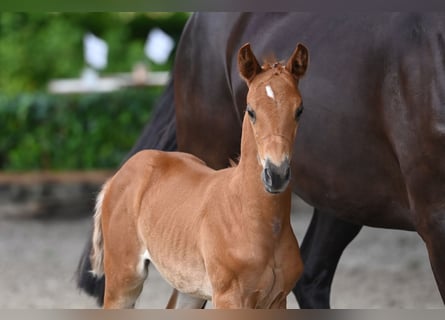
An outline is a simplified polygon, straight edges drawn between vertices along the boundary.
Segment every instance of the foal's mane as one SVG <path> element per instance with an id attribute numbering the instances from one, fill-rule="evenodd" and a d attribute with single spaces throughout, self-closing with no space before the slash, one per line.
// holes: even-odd
<path id="1" fill-rule="evenodd" d="M 282 61 L 277 61 L 277 60 L 274 54 L 269 54 L 263 58 L 263 63 L 261 67 L 263 71 L 268 71 L 266 70 L 274 69 L 276 75 L 280 74 L 285 68 L 285 66 Z"/>
<path id="2" fill-rule="evenodd" d="M 240 158 L 240 156 L 236 157 L 235 159 L 229 158 L 229 167 L 232 168 L 237 166 L 239 162 Z"/>

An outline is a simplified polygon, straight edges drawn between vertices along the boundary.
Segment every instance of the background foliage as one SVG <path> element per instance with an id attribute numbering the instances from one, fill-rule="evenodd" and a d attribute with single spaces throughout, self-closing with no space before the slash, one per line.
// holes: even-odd
<path id="1" fill-rule="evenodd" d="M 128 89 L 105 94 L 67 95 L 52 95 L 46 92 L 48 81 L 54 78 L 78 78 L 86 65 L 83 55 L 83 37 L 86 32 L 91 32 L 105 40 L 109 46 L 108 64 L 100 75 L 118 72 L 130 72 L 135 64 L 143 62 L 152 70 L 160 69 L 169 70 L 172 64 L 174 52 L 165 65 L 157 65 L 145 57 L 143 48 L 149 31 L 154 27 L 159 27 L 172 36 L 176 44 L 189 14 L 182 13 L 0 13 L 0 170 L 34 170 L 39 169 L 54 170 L 104 168 L 114 168 L 118 166 L 137 138 L 150 115 L 151 109 L 163 88 Z"/>
<path id="2" fill-rule="evenodd" d="M 149 117 L 151 108 L 146 107 L 153 105 L 162 88 L 158 88 L 147 91 L 143 89 L 124 90 L 106 94 L 96 94 L 61 96 L 42 94 L 25 94 L 8 98 L 0 97 L 0 145 L 0 167 L 7 170 L 19 170 L 42 169 L 46 170 L 108 168 L 114 168 L 119 165 L 137 138 Z"/>
<path id="3" fill-rule="evenodd" d="M 78 77 L 85 66 L 83 55 L 83 35 L 89 31 L 107 42 L 109 48 L 108 65 L 101 73 L 126 72 L 130 71 L 135 63 L 144 62 L 152 69 L 170 69 L 172 61 L 173 53 L 167 65 L 160 66 L 153 63 L 145 57 L 143 49 L 148 33 L 154 27 L 158 27 L 174 38 L 177 43 L 188 15 L 184 13 L 72 13 L 0 13 L 0 93 L 17 94 L 26 91 L 45 90 L 49 80 L 55 78 Z"/>

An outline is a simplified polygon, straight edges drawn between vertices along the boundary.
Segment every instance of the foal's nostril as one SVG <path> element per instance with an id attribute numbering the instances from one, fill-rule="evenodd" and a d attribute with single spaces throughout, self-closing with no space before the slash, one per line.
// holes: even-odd
<path id="1" fill-rule="evenodd" d="M 288 184 L 290 180 L 291 171 L 289 163 L 283 163 L 279 166 L 277 166 L 272 163 L 267 161 L 265 166 L 261 174 L 263 182 L 267 191 L 273 193 L 277 193 L 281 192 L 285 189 Z"/>
<path id="2" fill-rule="evenodd" d="M 265 179 L 267 183 L 272 184 L 272 174 L 269 168 L 267 166 L 264 170 L 265 175 Z"/>
<path id="3" fill-rule="evenodd" d="M 289 166 L 286 170 L 284 178 L 286 179 L 284 180 L 289 180 L 290 178 L 290 176 L 291 170 Z"/>

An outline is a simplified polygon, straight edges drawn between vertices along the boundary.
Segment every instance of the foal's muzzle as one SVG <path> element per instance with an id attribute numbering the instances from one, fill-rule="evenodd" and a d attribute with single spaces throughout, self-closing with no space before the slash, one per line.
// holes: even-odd
<path id="1" fill-rule="evenodd" d="M 268 160 L 266 160 L 261 176 L 263 182 L 265 187 L 266 191 L 270 193 L 279 193 L 284 191 L 288 185 L 290 180 L 290 173 L 291 173 L 289 160 L 286 159 L 278 166 L 272 163 Z"/>

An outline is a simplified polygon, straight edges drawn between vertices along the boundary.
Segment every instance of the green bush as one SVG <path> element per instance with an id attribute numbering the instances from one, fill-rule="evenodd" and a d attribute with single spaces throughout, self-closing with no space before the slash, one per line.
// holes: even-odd
<path id="1" fill-rule="evenodd" d="M 66 96 L 50 95 L 45 93 L 25 94 L 14 96 L 0 95 L 0 170 L 63 170 L 105 168 L 116 168 L 121 162 L 136 140 L 149 118 L 151 108 L 163 88 L 151 88 L 149 89 L 129 89 L 103 94 L 71 95 Z"/>

